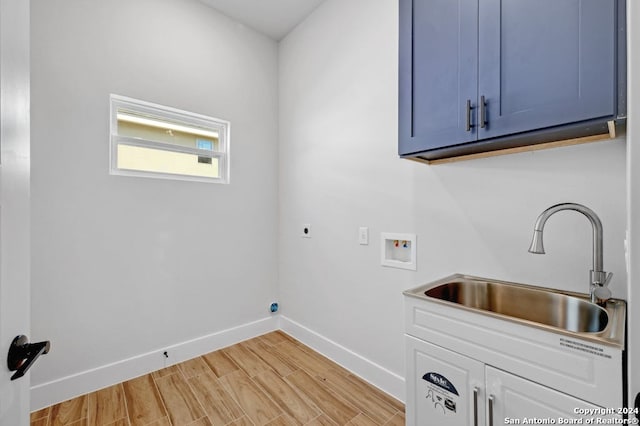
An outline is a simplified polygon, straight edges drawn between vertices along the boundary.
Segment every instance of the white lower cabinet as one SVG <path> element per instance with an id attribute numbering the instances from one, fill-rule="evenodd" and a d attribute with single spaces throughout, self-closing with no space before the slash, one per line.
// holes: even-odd
<path id="1" fill-rule="evenodd" d="M 617 418 L 611 409 L 605 409 L 555 390 L 486 365 L 485 375 L 489 413 L 488 420 L 494 421 L 488 425 L 519 424 L 589 424 L 586 419 L 612 419 Z M 526 418 L 528 423 L 523 423 Z"/>
<path id="2" fill-rule="evenodd" d="M 485 363 L 407 335 L 407 387 L 406 424 L 417 426 L 494 426 L 510 424 L 591 424 L 587 419 L 618 419 L 610 411 L 545 386 L 498 369 Z"/>
<path id="3" fill-rule="evenodd" d="M 406 335 L 408 356 L 407 365 L 409 374 L 406 379 L 408 385 L 406 411 L 406 425 L 435 426 L 454 426 L 475 425 L 475 418 L 484 419 L 485 409 L 484 399 L 485 377 L 484 364 L 470 358 Z"/>

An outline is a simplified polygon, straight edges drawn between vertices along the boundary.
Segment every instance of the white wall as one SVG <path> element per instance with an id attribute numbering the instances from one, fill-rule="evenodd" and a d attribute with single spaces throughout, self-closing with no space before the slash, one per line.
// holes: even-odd
<path id="1" fill-rule="evenodd" d="M 277 45 L 273 41 L 221 15 L 195 0 L 121 0 L 99 1 L 73 0 L 36 0 L 32 2 L 32 290 L 32 340 L 51 339 L 52 351 L 33 368 L 32 384 L 36 387 L 151 352 L 270 316 L 268 306 L 276 296 L 277 272 Z M 223 185 L 109 175 L 109 93 L 124 95 L 231 121 L 231 184 Z M 155 369 L 164 362 L 159 351 L 156 362 L 146 368 Z"/>
<path id="2" fill-rule="evenodd" d="M 586 204 L 599 214 L 604 226 L 604 267 L 615 274 L 611 286 L 615 297 L 627 297 L 623 244 L 625 228 L 625 139 L 437 166 L 429 166 L 397 158 L 397 44 L 398 19 L 397 0 L 328 0 L 280 43 L 280 259 L 280 299 L 284 316 L 401 377 L 404 372 L 402 290 L 457 272 L 583 292 L 587 292 L 591 259 L 591 224 L 581 215 L 566 211 L 550 219 L 545 229 L 546 256 L 532 255 L 527 252 L 535 219 L 541 211 L 555 203 L 570 201 Z M 380 267 L 380 232 L 409 232 L 418 234 L 418 268 L 416 272 Z M 357 227 L 369 226 L 372 242 L 367 246 L 358 245 Z M 312 224 L 312 239 L 300 239 L 301 225 Z M 400 397 L 402 392 L 380 379 L 377 384 Z"/>
<path id="3" fill-rule="evenodd" d="M 628 119 L 627 125 L 628 133 L 627 156 L 628 183 L 627 187 L 628 205 L 627 215 L 629 234 L 629 285 L 628 316 L 627 323 L 628 327 L 629 407 L 633 406 L 635 397 L 640 391 L 640 370 L 637 365 L 640 353 L 640 312 L 633 307 L 640 301 L 640 285 L 638 281 L 640 277 L 640 183 L 640 149 L 636 146 L 640 138 L 640 57 L 640 26 L 630 24 L 640 22 L 640 3 L 633 1 L 627 1 L 628 41 Z"/>

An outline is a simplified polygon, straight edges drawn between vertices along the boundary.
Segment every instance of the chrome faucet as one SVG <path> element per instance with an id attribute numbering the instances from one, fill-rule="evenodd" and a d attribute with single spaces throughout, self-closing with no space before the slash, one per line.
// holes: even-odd
<path id="1" fill-rule="evenodd" d="M 611 292 L 607 287 L 612 277 L 612 273 L 607 274 L 603 269 L 603 230 L 601 222 L 597 215 L 592 210 L 581 204 L 569 203 L 562 203 L 550 207 L 541 213 L 537 219 L 535 224 L 533 238 L 528 251 L 535 254 L 545 254 L 543 243 L 543 232 L 546 221 L 555 213 L 565 210 L 572 210 L 581 213 L 589 219 L 592 225 L 593 231 L 593 268 L 590 272 L 590 286 L 589 291 L 591 302 L 604 305 L 611 296 Z"/>

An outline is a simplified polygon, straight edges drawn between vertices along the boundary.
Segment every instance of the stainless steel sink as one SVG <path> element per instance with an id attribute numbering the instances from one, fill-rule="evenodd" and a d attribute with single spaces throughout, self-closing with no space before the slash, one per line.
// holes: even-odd
<path id="1" fill-rule="evenodd" d="M 577 332 L 599 332 L 605 329 L 608 322 L 608 314 L 603 308 L 584 300 L 562 294 L 550 292 L 532 288 L 485 281 L 460 280 L 440 285 L 425 291 L 426 296 L 462 305 L 466 307 L 495 313 Z"/>
<path id="2" fill-rule="evenodd" d="M 624 328 L 626 309 L 626 302 L 616 299 L 610 299 L 604 308 L 590 302 L 588 294 L 562 292 L 557 290 L 456 274 L 438 281 L 404 292 L 409 296 L 422 298 L 439 303 L 445 303 L 457 308 L 472 310 L 476 312 L 576 336 L 616 346 L 624 346 Z"/>

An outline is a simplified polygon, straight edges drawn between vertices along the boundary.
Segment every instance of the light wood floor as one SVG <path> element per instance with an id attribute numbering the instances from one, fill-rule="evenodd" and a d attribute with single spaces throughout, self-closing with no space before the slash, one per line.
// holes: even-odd
<path id="1" fill-rule="evenodd" d="M 385 394 L 282 332 L 276 331 L 141 377 L 31 413 L 31 426 L 205 426 L 218 425 L 241 426 L 289 426 L 298 425 L 321 426 L 334 425 L 365 426 L 372 425 L 399 426 L 405 424 L 403 404 Z"/>

